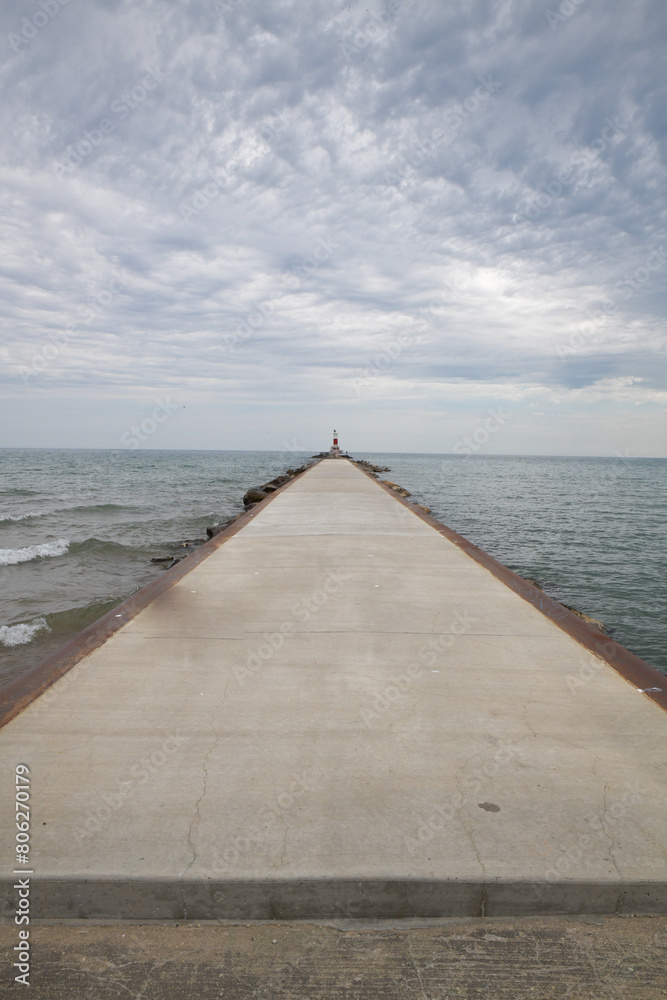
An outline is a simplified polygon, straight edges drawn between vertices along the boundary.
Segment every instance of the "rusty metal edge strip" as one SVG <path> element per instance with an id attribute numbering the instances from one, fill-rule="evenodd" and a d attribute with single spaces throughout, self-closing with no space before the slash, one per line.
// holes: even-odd
<path id="1" fill-rule="evenodd" d="M 360 471 L 413 513 L 490 572 L 510 589 L 534 607 L 563 631 L 610 666 L 626 680 L 661 708 L 667 712 L 667 677 L 636 655 L 571 612 L 557 601 L 498 561 L 486 552 L 444 524 L 432 515 L 420 510 L 416 503 L 400 496 L 391 488 L 358 465 Z M 662 689 L 657 691 L 645 690 L 656 687 Z"/>
<path id="2" fill-rule="evenodd" d="M 78 663 L 101 645 L 155 599 L 168 590 L 250 522 L 256 513 L 263 509 L 280 493 L 291 486 L 294 481 L 306 473 L 307 469 L 276 489 L 270 496 L 239 516 L 235 521 L 169 569 L 71 638 L 61 647 L 0 689 L 0 729 L 12 720 Z"/>

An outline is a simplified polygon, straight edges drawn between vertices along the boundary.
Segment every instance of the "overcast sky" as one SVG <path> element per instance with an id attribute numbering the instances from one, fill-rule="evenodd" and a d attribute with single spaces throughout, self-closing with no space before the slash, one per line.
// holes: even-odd
<path id="1" fill-rule="evenodd" d="M 2 382 L 0 446 L 309 449 L 328 447 L 333 426 L 350 452 L 397 451 L 667 456 L 666 377 L 667 254 L 665 161 L 667 154 L 667 6 L 663 0 L 396 0 L 342 5 L 321 0 L 5 0 L 0 9 L 2 60 Z"/>

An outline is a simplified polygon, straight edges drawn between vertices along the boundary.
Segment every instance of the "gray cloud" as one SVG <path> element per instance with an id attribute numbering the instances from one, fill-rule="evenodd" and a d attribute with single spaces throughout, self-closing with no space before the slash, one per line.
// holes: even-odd
<path id="1" fill-rule="evenodd" d="M 343 6 L 266 0 L 166 2 L 48 0 L 46 24 L 38 6 L 12 0 L 0 10 L 3 159 L 2 209 L 2 383 L 6 399 L 32 400 L 37 422 L 46 398 L 99 392 L 116 401 L 120 421 L 127 404 L 168 388 L 215 408 L 221 394 L 242 404 L 313 400 L 365 427 L 375 405 L 413 408 L 414 448 L 419 451 L 419 407 L 460 407 L 463 390 L 470 400 L 545 398 L 586 422 L 588 401 L 604 397 L 630 420 L 638 405 L 665 411 L 666 264 L 647 269 L 648 255 L 667 246 L 665 200 L 666 101 L 660 57 L 667 32 L 667 14 L 659 3 L 583 0 L 566 19 L 550 24 L 550 2 L 477 0 L 467 5 L 401 2 Z M 352 391 L 353 373 L 368 366 L 402 331 L 410 341 L 362 394 Z M 294 436 L 292 414 L 276 424 L 279 437 Z M 601 435 L 594 446 L 611 451 L 618 443 Z M 445 304 L 419 321 L 436 297 Z"/>

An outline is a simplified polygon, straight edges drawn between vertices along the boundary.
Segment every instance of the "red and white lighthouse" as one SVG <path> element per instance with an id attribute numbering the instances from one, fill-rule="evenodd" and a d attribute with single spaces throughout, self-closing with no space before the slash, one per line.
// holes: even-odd
<path id="1" fill-rule="evenodd" d="M 340 457 L 340 451 L 338 441 L 337 431 L 334 428 L 333 435 L 333 443 L 329 453 L 331 457 Z"/>

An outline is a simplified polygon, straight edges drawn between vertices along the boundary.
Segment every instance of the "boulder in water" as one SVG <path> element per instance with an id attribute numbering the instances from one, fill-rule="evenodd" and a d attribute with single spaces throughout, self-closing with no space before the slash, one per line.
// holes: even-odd
<path id="1" fill-rule="evenodd" d="M 411 496 L 411 493 L 400 486 L 390 481 L 384 480 L 379 481 L 388 486 L 395 492 L 399 495 L 405 497 Z"/>
<path id="2" fill-rule="evenodd" d="M 260 502 L 266 498 L 269 494 L 260 489 L 250 488 L 243 497 L 243 502 L 246 509 L 251 505 Z"/>

